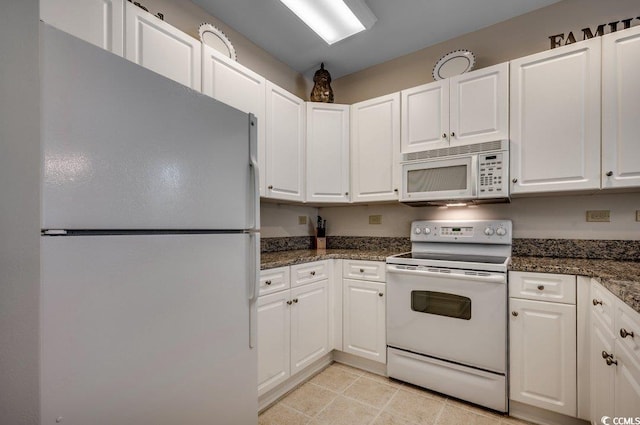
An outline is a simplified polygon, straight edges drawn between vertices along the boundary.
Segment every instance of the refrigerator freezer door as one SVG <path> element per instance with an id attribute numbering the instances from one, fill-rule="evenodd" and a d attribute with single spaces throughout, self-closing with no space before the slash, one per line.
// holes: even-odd
<path id="1" fill-rule="evenodd" d="M 213 229 L 236 230 L 255 228 L 255 173 L 250 160 L 250 116 L 124 59 L 41 23 L 43 182 L 43 229 Z"/>
<path id="2" fill-rule="evenodd" d="M 42 237 L 41 342 L 41 415 L 43 424 L 55 423 L 58 417 L 67 425 L 102 425 L 125 424 L 148 425 L 257 424 L 257 350 L 249 348 L 249 320 L 255 316 L 255 286 L 246 284 L 256 281 L 252 270 L 246 266 L 254 252 L 254 235 L 237 234 L 207 235 L 147 235 Z"/>

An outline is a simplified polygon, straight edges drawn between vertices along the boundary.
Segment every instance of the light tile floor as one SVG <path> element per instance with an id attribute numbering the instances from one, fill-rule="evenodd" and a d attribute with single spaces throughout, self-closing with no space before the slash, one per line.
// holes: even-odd
<path id="1" fill-rule="evenodd" d="M 259 425 L 527 425 L 530 423 L 505 416 L 432 392 L 407 384 L 373 374 L 338 363 L 334 363 L 310 380 L 288 394 L 259 416 Z"/>

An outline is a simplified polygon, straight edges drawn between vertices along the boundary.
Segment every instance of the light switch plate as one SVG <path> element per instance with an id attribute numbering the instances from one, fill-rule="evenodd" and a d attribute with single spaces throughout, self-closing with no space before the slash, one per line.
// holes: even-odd
<path id="1" fill-rule="evenodd" d="M 587 210 L 586 215 L 586 221 L 589 222 L 610 222 L 610 210 Z"/>
<path id="2" fill-rule="evenodd" d="M 382 215 L 369 215 L 369 224 L 372 225 L 378 225 L 382 223 Z"/>
<path id="3" fill-rule="evenodd" d="M 306 225 L 307 223 L 307 216 L 298 216 L 298 224 L 301 225 Z"/>

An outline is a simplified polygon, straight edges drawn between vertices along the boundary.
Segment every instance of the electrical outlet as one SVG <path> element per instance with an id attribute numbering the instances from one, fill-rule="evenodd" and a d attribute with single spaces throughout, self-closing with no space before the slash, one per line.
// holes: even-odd
<path id="1" fill-rule="evenodd" d="M 610 210 L 587 210 L 586 215 L 586 221 L 589 222 L 610 222 Z"/>
<path id="2" fill-rule="evenodd" d="M 306 225 L 307 223 L 307 216 L 298 216 L 298 224 L 301 225 Z"/>
<path id="3" fill-rule="evenodd" d="M 369 215 L 369 224 L 374 225 L 378 225 L 382 223 L 382 215 Z"/>
<path id="4" fill-rule="evenodd" d="M 636 221 L 639 222 L 640 222 L 640 210 L 636 210 Z"/>

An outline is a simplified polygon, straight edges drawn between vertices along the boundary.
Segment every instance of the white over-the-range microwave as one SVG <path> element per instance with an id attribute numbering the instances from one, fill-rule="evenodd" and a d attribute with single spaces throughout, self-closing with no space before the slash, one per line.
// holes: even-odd
<path id="1" fill-rule="evenodd" d="M 502 140 L 470 145 L 464 145 L 404 154 L 402 164 L 402 180 L 400 201 L 415 206 L 434 205 L 443 206 L 485 203 L 509 202 L 509 140 Z"/>

